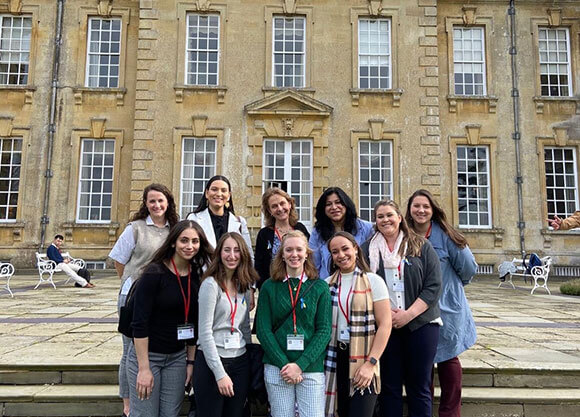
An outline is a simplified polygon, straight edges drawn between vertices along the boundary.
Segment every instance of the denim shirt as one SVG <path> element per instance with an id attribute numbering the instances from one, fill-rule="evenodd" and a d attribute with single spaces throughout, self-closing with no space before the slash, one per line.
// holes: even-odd
<path id="1" fill-rule="evenodd" d="M 313 253 L 314 262 L 316 267 L 319 272 L 319 277 L 323 278 L 330 275 L 331 256 L 326 243 L 322 238 L 315 227 L 312 231 L 309 241 L 309 246 Z M 361 219 L 356 219 L 356 234 L 352 233 L 360 247 L 363 243 L 373 235 L 373 227 L 372 223 Z"/>
<path id="2" fill-rule="evenodd" d="M 434 362 L 439 363 L 456 357 L 474 344 L 477 336 L 475 324 L 463 287 L 469 283 L 477 270 L 477 264 L 471 251 L 468 246 L 462 249 L 455 244 L 436 222 L 432 222 L 431 234 L 428 239 L 434 248 L 440 260 L 442 276 L 442 290 L 439 302 L 443 324 L 440 330 L 438 346 Z"/>

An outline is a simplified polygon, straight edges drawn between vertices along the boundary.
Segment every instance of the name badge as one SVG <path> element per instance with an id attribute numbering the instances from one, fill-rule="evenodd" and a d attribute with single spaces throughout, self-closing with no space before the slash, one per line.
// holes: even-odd
<path id="1" fill-rule="evenodd" d="M 241 343 L 240 334 L 238 333 L 233 333 L 235 334 L 230 334 L 225 337 L 224 340 L 224 348 L 227 349 L 237 349 L 241 348 Z"/>
<path id="2" fill-rule="evenodd" d="M 342 329 L 339 331 L 339 335 L 338 340 L 344 342 L 349 342 L 350 340 L 350 332 L 348 328 L 344 328 L 346 329 Z"/>
<path id="3" fill-rule="evenodd" d="M 177 339 L 180 340 L 186 340 L 194 338 L 194 326 L 191 324 L 186 323 L 186 324 L 178 326 L 177 329 Z"/>
<path id="4" fill-rule="evenodd" d="M 398 280 L 394 280 L 393 285 L 393 291 L 398 292 L 404 292 L 404 280 L 400 280 L 396 279 Z"/>
<path id="5" fill-rule="evenodd" d="M 303 351 L 304 349 L 304 335 L 300 334 L 294 335 L 295 334 L 291 334 L 287 335 L 287 350 L 290 351 Z"/>

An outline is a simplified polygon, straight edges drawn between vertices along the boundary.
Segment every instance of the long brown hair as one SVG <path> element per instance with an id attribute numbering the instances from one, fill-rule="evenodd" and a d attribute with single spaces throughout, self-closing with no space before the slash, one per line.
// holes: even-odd
<path id="1" fill-rule="evenodd" d="M 357 252 L 356 259 L 356 266 L 363 272 L 372 272 L 365 259 L 363 252 L 353 235 L 347 232 L 343 231 L 338 231 L 327 241 L 327 246 L 330 253 L 330 244 L 333 239 L 337 237 L 342 237 L 348 240 L 352 244 L 354 248 Z M 333 261 L 330 266 L 330 273 L 333 274 L 338 268 Z"/>
<path id="2" fill-rule="evenodd" d="M 385 206 L 389 206 L 393 208 L 397 214 L 401 217 L 401 221 L 399 227 L 403 234 L 403 238 L 399 250 L 399 254 L 401 257 L 408 256 L 421 256 L 421 248 L 425 242 L 425 239 L 420 236 L 412 229 L 408 225 L 398 205 L 394 200 L 382 199 L 377 202 L 374 207 L 373 214 L 374 219 L 376 222 L 376 213 L 379 207 Z M 380 233 L 375 222 L 375 228 L 376 232 L 372 239 L 377 235 L 375 234 Z M 405 246 L 408 248 L 405 254 Z"/>
<path id="3" fill-rule="evenodd" d="M 147 203 L 148 193 L 151 191 L 156 191 L 162 193 L 166 197 L 168 205 L 165 214 L 165 218 L 171 227 L 175 225 L 179 220 L 179 215 L 178 217 L 175 201 L 173 195 L 167 187 L 158 183 L 152 183 L 143 189 L 142 202 L 138 211 L 130 218 L 130 222 L 138 220 L 146 219 L 150 214 L 146 204 Z"/>
<path id="4" fill-rule="evenodd" d="M 435 221 L 458 247 L 462 249 L 468 244 L 466 238 L 459 232 L 448 222 L 445 212 L 429 191 L 424 189 L 420 189 L 415 191 L 408 200 L 405 218 L 410 227 L 415 230 L 416 226 L 414 220 L 411 215 L 411 207 L 414 199 L 419 196 L 422 196 L 428 199 L 433 213 L 431 220 Z"/>
<path id="5" fill-rule="evenodd" d="M 308 246 L 308 241 L 303 233 L 296 230 L 288 232 L 283 238 L 279 249 L 270 266 L 270 274 L 272 279 L 276 281 L 283 281 L 286 277 L 287 273 L 286 269 L 286 265 L 283 259 L 283 253 L 288 239 L 293 238 L 299 238 L 303 241 L 306 248 L 306 258 L 304 264 L 304 273 L 308 279 L 318 279 L 318 271 L 316 268 L 312 259 L 313 252 Z"/>
<path id="6" fill-rule="evenodd" d="M 287 200 L 290 205 L 289 218 L 289 224 L 293 227 L 297 224 L 298 220 L 298 215 L 296 211 L 296 206 L 295 199 L 282 189 L 276 187 L 272 187 L 267 189 L 264 193 L 262 197 L 262 211 L 264 215 L 265 225 L 272 228 L 274 227 L 276 219 L 270 212 L 269 207 L 269 200 L 271 196 L 278 195 L 282 197 Z"/>
<path id="7" fill-rule="evenodd" d="M 240 261 L 233 274 L 232 279 L 235 286 L 241 292 L 245 292 L 260 278 L 253 267 L 250 252 L 242 236 L 236 232 L 226 232 L 219 240 L 216 246 L 213 259 L 210 265 L 203 276 L 202 281 L 210 276 L 213 277 L 222 290 L 226 291 L 226 268 L 221 259 L 221 255 L 225 241 L 229 238 L 233 239 L 237 243 L 240 250 Z"/>

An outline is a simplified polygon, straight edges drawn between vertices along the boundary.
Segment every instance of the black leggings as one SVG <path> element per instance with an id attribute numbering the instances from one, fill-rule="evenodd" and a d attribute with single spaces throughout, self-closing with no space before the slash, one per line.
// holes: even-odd
<path id="1" fill-rule="evenodd" d="M 208 366 L 202 351 L 198 350 L 196 356 L 193 381 L 196 403 L 196 416 L 201 417 L 242 417 L 245 402 L 247 398 L 249 385 L 249 362 L 247 353 L 237 358 L 221 358 L 221 360 L 226 372 L 233 382 L 234 393 L 234 397 L 225 397 L 220 394 L 214 374 Z"/>
<path id="2" fill-rule="evenodd" d="M 337 382 L 337 389 L 338 413 L 339 417 L 372 417 L 377 399 L 377 394 L 369 392 L 369 389 L 364 390 L 364 396 L 357 389 L 352 397 L 349 396 L 350 383 L 349 378 L 349 350 L 341 350 L 337 345 L 337 372 L 336 376 Z"/>

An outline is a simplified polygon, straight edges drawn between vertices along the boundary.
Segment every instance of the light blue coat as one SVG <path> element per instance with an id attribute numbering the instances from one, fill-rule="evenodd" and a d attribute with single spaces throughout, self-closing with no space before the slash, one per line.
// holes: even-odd
<path id="1" fill-rule="evenodd" d="M 322 238 L 315 227 L 312 231 L 309 241 L 309 246 L 313 253 L 313 260 L 319 273 L 319 277 L 324 278 L 330 275 L 331 256 L 326 243 Z M 361 219 L 356 219 L 357 233 L 353 235 L 360 246 L 374 234 L 372 223 Z"/>
<path id="2" fill-rule="evenodd" d="M 432 222 L 432 228 L 429 240 L 439 257 L 442 275 L 442 290 L 439 302 L 443 324 L 440 330 L 438 346 L 434 362 L 439 363 L 456 357 L 474 344 L 477 338 L 475 324 L 464 290 L 464 286 L 470 283 L 477 270 L 477 264 L 471 251 L 467 245 L 463 250 L 455 244 L 436 222 Z"/>

